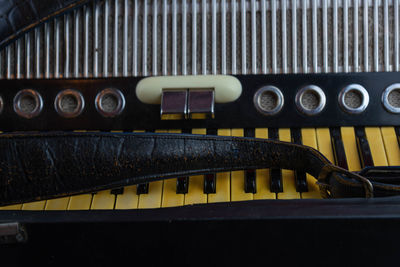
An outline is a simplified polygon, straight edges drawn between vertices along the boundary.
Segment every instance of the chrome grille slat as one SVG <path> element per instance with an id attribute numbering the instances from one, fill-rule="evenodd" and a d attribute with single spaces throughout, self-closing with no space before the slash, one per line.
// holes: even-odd
<path id="1" fill-rule="evenodd" d="M 9 79 L 18 78 L 39 78 L 90 77 L 157 75 L 218 74 L 295 73 L 302 72 L 400 71 L 399 24 L 399 0 L 235 0 L 113 0 L 103 0 L 87 5 L 72 13 L 48 22 L 6 47 L 0 54 L 0 77 Z"/>

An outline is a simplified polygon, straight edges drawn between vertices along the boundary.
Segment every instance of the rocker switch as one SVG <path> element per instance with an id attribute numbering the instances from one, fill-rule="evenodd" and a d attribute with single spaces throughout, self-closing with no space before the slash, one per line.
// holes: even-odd
<path id="1" fill-rule="evenodd" d="M 161 100 L 161 109 L 160 114 L 162 120 L 178 120 L 187 119 L 187 100 L 188 90 L 163 90 Z"/>

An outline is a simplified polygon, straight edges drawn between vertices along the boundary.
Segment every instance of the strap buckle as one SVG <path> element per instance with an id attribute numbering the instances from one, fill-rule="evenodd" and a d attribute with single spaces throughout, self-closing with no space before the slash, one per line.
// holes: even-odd
<path id="1" fill-rule="evenodd" d="M 343 175 L 347 177 L 355 180 L 359 182 L 363 185 L 366 199 L 367 198 L 373 198 L 374 194 L 374 188 L 370 180 L 360 174 L 363 172 L 358 173 L 352 172 L 337 166 L 333 165 L 325 165 L 322 169 L 319 176 L 318 180 L 318 184 L 320 188 L 322 197 L 328 197 L 328 199 L 330 195 L 329 191 L 330 185 L 324 182 L 329 175 L 333 173 L 331 172 L 336 172 Z M 400 173 L 400 167 L 399 169 L 399 175 Z"/>

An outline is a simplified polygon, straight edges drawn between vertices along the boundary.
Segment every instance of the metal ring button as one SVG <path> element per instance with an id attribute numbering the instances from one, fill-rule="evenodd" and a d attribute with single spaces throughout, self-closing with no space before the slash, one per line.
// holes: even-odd
<path id="1" fill-rule="evenodd" d="M 125 100 L 124 96 L 120 90 L 111 88 L 107 88 L 98 93 L 95 99 L 95 105 L 96 109 L 102 116 L 107 117 L 114 117 L 118 115 L 124 110 L 125 106 Z M 115 98 L 117 101 L 116 106 L 111 109 L 106 108 L 103 104 L 103 101 L 106 96 L 110 96 Z"/>
<path id="2" fill-rule="evenodd" d="M 296 105 L 298 110 L 303 113 L 310 116 L 319 114 L 324 108 L 326 104 L 326 97 L 323 91 L 320 87 L 313 85 L 308 85 L 308 86 L 301 88 L 297 93 L 295 99 Z M 317 98 L 318 104 L 316 107 L 309 108 L 303 104 L 304 97 L 308 94 L 314 95 Z"/>
<path id="3" fill-rule="evenodd" d="M 39 115 L 41 112 L 43 108 L 43 100 L 41 96 L 37 91 L 30 89 L 26 89 L 19 91 L 15 96 L 13 102 L 14 111 L 20 116 L 25 118 L 30 119 Z M 33 102 L 33 108 L 25 109 L 22 104 L 21 106 L 23 100 L 26 100 L 30 98 Z"/>
<path id="4" fill-rule="evenodd" d="M 284 104 L 284 98 L 282 93 L 277 87 L 271 86 L 265 86 L 256 91 L 253 100 L 255 106 L 258 111 L 264 115 L 268 115 L 269 116 L 274 115 L 280 112 Z M 273 105 L 271 105 L 270 100 L 272 99 L 273 99 Z M 268 96 L 268 94 L 270 99 L 265 100 Z"/>
<path id="5" fill-rule="evenodd" d="M 397 91 L 399 91 L 400 93 L 400 83 L 396 83 L 391 85 L 385 89 L 382 95 L 382 103 L 386 109 L 388 111 L 392 113 L 400 113 L 400 105 L 398 106 L 396 106 L 391 103 L 389 95 L 394 92 Z"/>
<path id="6" fill-rule="evenodd" d="M 57 95 L 55 99 L 54 106 L 57 112 L 62 116 L 66 118 L 73 118 L 79 116 L 82 112 L 84 108 L 85 104 L 84 99 L 81 93 L 75 90 L 71 89 L 66 89 L 57 94 Z M 76 103 L 74 103 L 75 106 L 73 110 L 66 110 L 63 106 L 63 99 L 68 96 L 72 97 Z"/>
<path id="7" fill-rule="evenodd" d="M 369 103 L 369 95 L 366 89 L 362 86 L 358 84 L 351 84 L 343 88 L 339 95 L 339 104 L 344 111 L 349 113 L 352 114 L 358 114 L 363 112 L 367 107 Z M 346 102 L 346 95 L 347 95 L 352 92 L 355 92 L 359 96 L 361 101 L 360 102 L 356 107 L 349 106 Z"/>

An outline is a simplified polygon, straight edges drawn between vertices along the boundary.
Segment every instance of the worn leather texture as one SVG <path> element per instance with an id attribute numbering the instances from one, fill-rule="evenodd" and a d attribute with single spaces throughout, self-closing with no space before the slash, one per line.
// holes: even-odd
<path id="1" fill-rule="evenodd" d="M 0 49 L 17 38 L 22 34 L 32 29 L 47 20 L 71 10 L 89 1 L 87 0 L 0 0 Z"/>
<path id="2" fill-rule="evenodd" d="M 21 133 L 0 135 L 0 205 L 52 198 L 101 190 L 183 176 L 246 169 L 277 168 L 297 170 L 309 173 L 327 185 L 333 197 L 361 197 L 365 196 L 362 183 L 346 176 L 346 174 L 335 172 L 334 167 L 322 154 L 312 148 L 296 144 L 263 139 L 232 137 L 173 134 L 135 133 L 71 133 Z"/>

